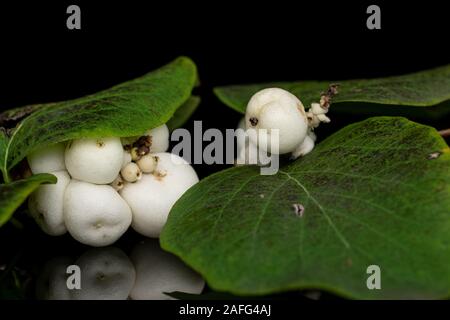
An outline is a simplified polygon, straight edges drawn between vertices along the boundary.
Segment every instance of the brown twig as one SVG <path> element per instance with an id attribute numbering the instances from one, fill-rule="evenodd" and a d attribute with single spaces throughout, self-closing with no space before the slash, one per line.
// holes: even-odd
<path id="1" fill-rule="evenodd" d="M 438 132 L 441 136 L 445 138 L 450 137 L 450 128 L 446 129 L 438 131 Z"/>
<path id="2" fill-rule="evenodd" d="M 329 87 L 326 92 L 322 92 L 321 95 L 320 102 L 320 106 L 324 109 L 328 109 L 331 104 L 331 101 L 334 96 L 338 93 L 338 90 L 339 84 L 330 84 Z"/>

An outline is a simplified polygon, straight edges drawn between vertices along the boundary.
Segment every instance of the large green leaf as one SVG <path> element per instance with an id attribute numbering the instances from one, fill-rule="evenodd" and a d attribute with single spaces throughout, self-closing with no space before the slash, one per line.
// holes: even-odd
<path id="1" fill-rule="evenodd" d="M 321 289 L 354 298 L 442 298 L 450 295 L 450 155 L 448 146 L 435 129 L 397 117 L 376 117 L 344 128 L 320 143 L 313 152 L 280 169 L 275 176 L 261 176 L 259 168 L 252 166 L 231 168 L 208 177 L 190 189 L 175 205 L 170 214 L 161 238 L 162 247 L 179 256 L 202 275 L 213 289 L 244 295 L 263 294 L 299 289 Z M 370 290 L 366 287 L 367 267 L 374 264 L 381 267 L 381 290 Z M 295 206 L 304 206 L 303 214 L 295 210 Z"/>
<path id="2" fill-rule="evenodd" d="M 13 132 L 5 148 L 0 161 L 0 167 L 4 173 L 9 170 L 30 152 L 41 147 L 66 140 L 87 137 L 130 136 L 141 134 L 147 130 L 167 122 L 179 107 L 189 99 L 192 90 L 197 80 L 197 74 L 196 67 L 192 61 L 184 56 L 159 69 L 134 80 L 126 82 L 101 92 L 78 99 L 32 108 L 33 113 L 24 119 Z M 17 115 L 17 110 L 12 113 Z"/>
<path id="3" fill-rule="evenodd" d="M 246 106 L 251 96 L 261 89 L 269 87 L 278 87 L 286 89 L 299 97 L 307 108 L 313 102 L 318 102 L 321 93 L 327 89 L 330 83 L 336 83 L 340 85 L 338 94 L 333 101 L 333 111 L 348 111 L 349 104 L 352 110 L 359 112 L 365 111 L 365 107 L 373 108 L 382 105 L 404 106 L 396 111 L 400 112 L 405 106 L 416 107 L 424 107 L 435 106 L 450 100 L 450 65 L 406 75 L 383 78 L 336 81 L 315 81 L 281 82 L 258 84 L 225 86 L 215 88 L 214 92 L 224 104 L 244 114 Z"/>
<path id="4" fill-rule="evenodd" d="M 14 181 L 14 182 L 6 184 L 0 184 L 0 226 L 6 223 L 11 217 L 16 209 L 25 201 L 27 197 L 43 183 L 56 183 L 56 177 L 52 175 L 48 174 L 37 174 L 39 175 L 34 175 L 26 179 Z"/>

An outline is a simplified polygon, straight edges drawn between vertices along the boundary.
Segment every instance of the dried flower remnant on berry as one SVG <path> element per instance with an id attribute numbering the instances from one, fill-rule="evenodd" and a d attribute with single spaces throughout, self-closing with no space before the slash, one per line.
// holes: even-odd
<path id="1" fill-rule="evenodd" d="M 322 92 L 321 95 L 320 102 L 320 106 L 325 109 L 328 109 L 331 104 L 331 101 L 334 96 L 339 93 L 338 92 L 339 84 L 331 84 L 327 90 L 326 92 Z"/>

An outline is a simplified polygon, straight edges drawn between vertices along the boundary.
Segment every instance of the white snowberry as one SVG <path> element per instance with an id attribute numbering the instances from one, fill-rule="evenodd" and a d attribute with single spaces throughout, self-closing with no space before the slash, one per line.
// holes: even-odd
<path id="1" fill-rule="evenodd" d="M 30 167 L 33 174 L 44 173 L 48 173 L 58 171 L 66 170 L 64 155 L 65 146 L 62 142 L 57 144 L 54 144 L 47 147 L 42 148 L 29 154 L 27 158 Z"/>
<path id="2" fill-rule="evenodd" d="M 42 185 L 28 198 L 28 205 L 30 214 L 45 233 L 55 236 L 64 234 L 66 231 L 63 214 L 63 204 L 65 191 L 70 181 L 70 175 L 65 171 L 50 172 L 57 178 L 57 184 L 50 184 Z"/>
<path id="3" fill-rule="evenodd" d="M 72 290 L 73 299 L 78 300 L 123 300 L 127 299 L 134 285 L 136 276 L 134 267 L 130 260 L 120 249 L 112 247 L 105 248 L 96 248 L 86 251 L 74 264 L 79 266 L 81 271 L 81 289 L 77 290 Z"/>
<path id="4" fill-rule="evenodd" d="M 124 180 L 128 182 L 135 182 L 141 179 L 142 175 L 142 173 L 139 167 L 136 163 L 132 162 L 131 162 L 121 169 L 121 174 Z"/>
<path id="5" fill-rule="evenodd" d="M 131 223 L 132 216 L 130 208 L 113 187 L 106 185 L 97 185 L 76 180 L 72 180 L 67 187 L 64 198 L 64 219 L 68 232 L 77 240 L 82 243 L 93 246 L 105 246 L 113 243 L 120 238 L 122 234 L 126 231 Z"/>
<path id="6" fill-rule="evenodd" d="M 152 140 L 152 143 L 150 149 L 152 153 L 156 153 L 163 152 L 167 151 L 169 147 L 169 140 L 170 140 L 168 127 L 165 124 L 148 131 L 145 135 L 151 136 Z"/>
<path id="7" fill-rule="evenodd" d="M 306 138 L 308 127 L 308 120 L 307 120 L 304 107 L 301 102 L 296 96 L 285 90 L 278 88 L 268 88 L 260 91 L 252 96 L 247 106 L 245 117 L 246 127 L 258 130 L 263 129 L 267 130 L 266 134 L 258 137 L 250 135 L 249 137 L 250 141 L 269 152 L 283 154 L 292 152 Z M 275 152 L 271 144 L 271 129 L 278 129 L 279 137 L 278 152 Z"/>
<path id="8" fill-rule="evenodd" d="M 97 139 L 81 139 L 72 141 L 67 145 L 65 153 L 65 163 L 68 171 L 73 178 L 82 181 L 97 184 L 108 184 L 113 182 L 118 175 L 123 163 L 123 148 L 119 138 L 101 138 Z"/>
<path id="9" fill-rule="evenodd" d="M 157 166 L 157 164 L 158 158 L 155 156 L 151 154 L 148 154 L 144 156 L 136 162 L 140 169 L 143 173 L 150 173 L 154 172 Z"/>
<path id="10" fill-rule="evenodd" d="M 164 293 L 173 292 L 181 292 L 193 294 L 200 294 L 203 290 L 205 283 L 201 276 L 189 268 L 180 260 L 177 257 L 162 250 L 156 240 L 148 239 L 140 243 L 135 246 L 130 256 L 136 270 L 136 282 L 131 292 L 130 297 L 135 300 L 153 300 L 174 299 Z"/>
<path id="11" fill-rule="evenodd" d="M 168 153 L 157 153 L 158 161 L 158 169 L 152 174 L 143 174 L 142 179 L 134 183 L 129 183 L 124 186 L 120 193 L 132 210 L 133 216 L 132 226 L 135 230 L 143 235 L 150 237 L 159 237 L 161 231 L 167 219 L 169 212 L 176 201 L 181 197 L 183 193 L 193 185 L 198 182 L 198 178 L 194 170 L 185 160 L 178 156 Z"/>

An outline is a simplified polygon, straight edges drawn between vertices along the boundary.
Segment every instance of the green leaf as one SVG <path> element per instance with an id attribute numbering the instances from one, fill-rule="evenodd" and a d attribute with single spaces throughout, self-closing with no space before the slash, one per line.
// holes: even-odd
<path id="1" fill-rule="evenodd" d="M 308 289 L 319 289 L 354 298 L 445 298 L 450 294 L 450 150 L 435 129 L 409 121 L 404 118 L 376 117 L 346 127 L 320 143 L 313 152 L 280 169 L 275 176 L 261 176 L 259 168 L 252 166 L 236 167 L 215 174 L 203 180 L 189 190 L 173 207 L 161 237 L 162 248 L 176 254 L 202 275 L 213 289 L 240 295 L 267 294 L 289 290 Z M 367 290 L 366 281 L 369 276 L 366 272 L 369 265 L 378 265 L 381 269 L 381 290 Z M 294 206 L 304 206 L 303 213 L 296 211 Z"/>
<path id="2" fill-rule="evenodd" d="M 0 159 L 2 159 L 4 158 L 7 147 L 8 142 L 8 138 L 6 132 L 2 129 L 4 128 L 0 128 Z M 4 182 L 8 182 L 9 179 L 7 171 L 2 171 L 3 175 L 3 178 Z"/>
<path id="3" fill-rule="evenodd" d="M 179 108 L 178 108 L 174 115 L 172 117 L 167 123 L 167 125 L 171 131 L 177 128 L 179 128 L 183 126 L 189 119 L 195 111 L 200 103 L 202 99 L 198 96 L 192 96 Z"/>
<path id="4" fill-rule="evenodd" d="M 34 175 L 26 179 L 14 181 L 14 182 L 0 185 L 0 227 L 6 223 L 12 216 L 15 210 L 25 201 L 27 197 L 43 183 L 56 183 L 57 180 L 55 176 L 48 174 L 37 174 L 39 175 Z"/>
<path id="5" fill-rule="evenodd" d="M 178 108 L 189 99 L 192 90 L 197 80 L 196 65 L 188 58 L 182 57 L 159 69 L 134 80 L 126 82 L 106 90 L 78 99 L 57 103 L 52 103 L 44 107 L 34 108 L 34 112 L 23 120 L 12 133 L 0 160 L 0 167 L 4 173 L 9 170 L 29 153 L 38 148 L 62 141 L 87 137 L 132 136 L 141 134 L 148 129 L 164 124 L 170 119 Z"/>
<path id="6" fill-rule="evenodd" d="M 402 106 L 398 109 L 400 113 L 405 106 L 414 107 L 424 107 L 435 106 L 450 100 L 450 65 L 406 75 L 382 78 L 336 81 L 310 81 L 288 82 L 278 82 L 261 84 L 237 85 L 218 87 L 214 89 L 215 94 L 223 103 L 241 113 L 245 113 L 246 106 L 252 95 L 263 88 L 272 87 L 278 87 L 283 88 L 291 92 L 301 99 L 307 109 L 312 102 L 318 102 L 321 93 L 327 89 L 330 83 L 339 83 L 339 93 L 333 100 L 333 111 L 347 111 L 357 108 L 358 112 L 364 111 L 364 108 L 379 109 L 381 105 Z"/>

